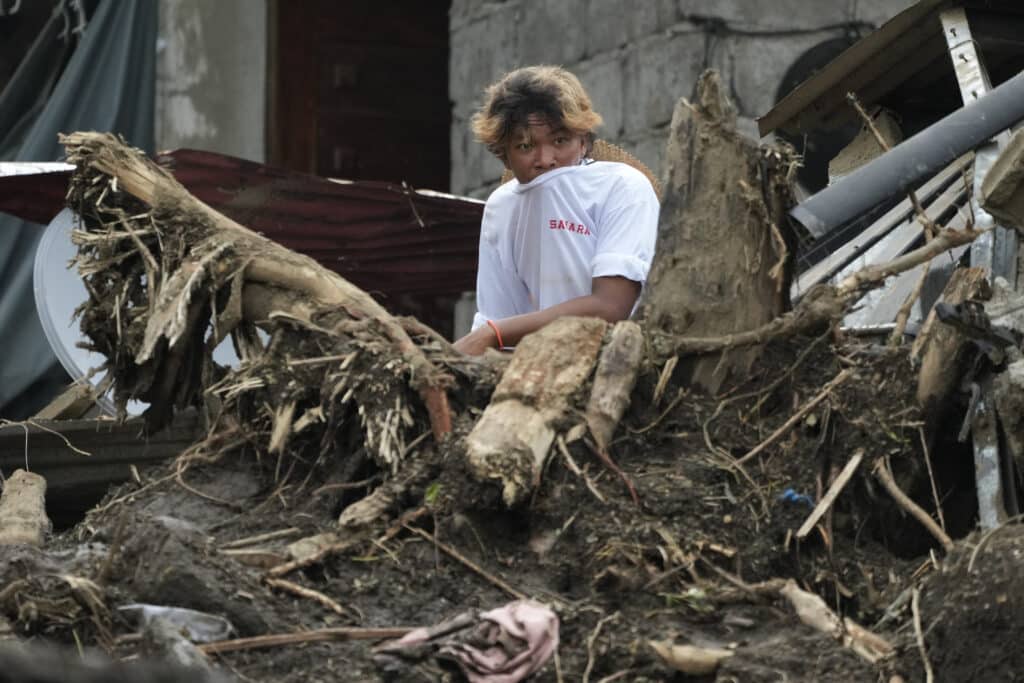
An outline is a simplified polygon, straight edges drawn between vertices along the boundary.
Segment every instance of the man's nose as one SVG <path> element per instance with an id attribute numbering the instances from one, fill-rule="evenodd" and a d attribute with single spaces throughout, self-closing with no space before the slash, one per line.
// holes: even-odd
<path id="1" fill-rule="evenodd" d="M 554 167 L 555 162 L 555 156 L 553 148 L 547 145 L 537 145 L 536 163 L 537 167 L 546 168 Z"/>

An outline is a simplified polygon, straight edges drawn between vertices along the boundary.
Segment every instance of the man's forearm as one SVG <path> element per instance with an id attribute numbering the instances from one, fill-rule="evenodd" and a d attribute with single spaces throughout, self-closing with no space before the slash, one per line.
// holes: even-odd
<path id="1" fill-rule="evenodd" d="M 615 322 L 627 318 L 632 308 L 632 302 L 627 308 L 617 302 L 611 302 L 604 298 L 591 294 L 566 301 L 543 310 L 494 321 L 501 331 L 502 341 L 505 346 L 514 346 L 525 336 L 541 328 L 558 318 L 567 316 L 598 317 L 610 322 Z"/>

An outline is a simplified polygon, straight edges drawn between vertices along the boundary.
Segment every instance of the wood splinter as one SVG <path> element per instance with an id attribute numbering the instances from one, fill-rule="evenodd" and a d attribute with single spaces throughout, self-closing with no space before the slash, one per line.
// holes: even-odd
<path id="1" fill-rule="evenodd" d="M 796 537 L 801 540 L 805 538 L 817 524 L 821 518 L 832 506 L 839 495 L 851 478 L 865 455 L 864 450 L 860 449 L 854 455 L 839 474 L 815 508 L 797 532 Z"/>

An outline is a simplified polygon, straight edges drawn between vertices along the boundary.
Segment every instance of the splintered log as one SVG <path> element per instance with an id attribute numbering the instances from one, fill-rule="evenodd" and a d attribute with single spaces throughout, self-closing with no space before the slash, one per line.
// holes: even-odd
<path id="1" fill-rule="evenodd" d="M 601 352 L 594 378 L 590 398 L 585 412 L 587 424 L 600 451 L 606 451 L 615 429 L 629 405 L 632 391 L 635 385 L 644 350 L 642 331 L 636 323 L 625 321 L 616 324 L 611 330 L 608 341 Z"/>
<path id="2" fill-rule="evenodd" d="M 927 419 L 932 423 L 940 418 L 939 412 L 960 381 L 961 377 L 960 367 L 968 340 L 964 334 L 955 328 L 938 322 L 934 309 L 929 315 L 912 349 L 912 355 L 922 359 L 918 377 L 917 399 Z M 954 272 L 941 297 L 941 301 L 953 305 L 961 303 L 969 299 L 988 299 L 991 295 L 984 268 L 963 268 Z"/>
<path id="3" fill-rule="evenodd" d="M 282 453 L 303 429 L 318 423 L 322 432 L 333 430 L 346 403 L 356 402 L 369 450 L 394 471 L 415 421 L 402 396 L 403 385 L 414 388 L 437 440 L 452 430 L 446 390 L 453 380 L 448 373 L 429 359 L 401 325 L 368 294 L 305 255 L 295 253 L 223 216 L 190 194 L 167 171 L 108 134 L 74 133 L 61 138 L 75 167 L 68 203 L 82 218 L 82 226 L 72 236 L 79 248 L 78 266 L 90 296 L 82 311 L 82 327 L 93 349 L 103 354 L 115 382 L 115 399 L 122 405 L 131 399 L 148 402 L 147 425 L 152 431 L 166 423 L 176 410 L 191 405 L 228 405 L 250 391 L 266 391 L 235 414 L 259 415 L 260 425 L 247 424 L 251 432 L 272 435 L 264 450 Z M 212 363 L 212 349 L 230 334 L 247 364 L 236 376 L 226 375 Z M 266 348 L 256 340 L 255 325 L 263 327 L 276 340 Z M 349 367 L 359 354 L 368 357 L 359 373 Z M 292 359 L 313 356 L 312 365 L 296 365 Z M 263 405 L 280 406 L 270 414 L 264 414 Z M 305 435 L 310 442 L 329 442 Z"/>
<path id="4" fill-rule="evenodd" d="M 675 353 L 672 337 L 707 338 L 755 329 L 774 319 L 787 309 L 791 254 L 782 232 L 784 213 L 790 200 L 789 178 L 795 167 L 795 160 L 782 151 L 759 147 L 736 130 L 736 114 L 717 73 L 710 71 L 700 76 L 694 103 L 682 100 L 677 104 L 671 125 L 667 153 L 667 175 L 656 252 L 642 304 L 643 323 L 656 353 L 667 358 Z M 757 356 L 757 346 L 731 352 L 724 360 L 719 353 L 681 363 L 680 370 L 693 383 L 714 391 L 732 372 L 744 372 Z"/>
<path id="5" fill-rule="evenodd" d="M 0 499 L 0 546 L 9 545 L 29 545 L 41 548 L 52 526 L 45 510 L 46 480 L 41 476 L 19 469 L 6 479 Z"/>
<path id="6" fill-rule="evenodd" d="M 466 454 L 470 470 L 479 481 L 495 481 L 500 485 L 504 502 L 511 507 L 522 501 L 537 483 L 560 422 L 564 422 L 573 408 L 573 399 L 579 395 L 594 367 L 608 326 L 604 321 L 593 318 L 561 318 L 521 340 L 492 397 L 490 403 L 466 440 Z"/>

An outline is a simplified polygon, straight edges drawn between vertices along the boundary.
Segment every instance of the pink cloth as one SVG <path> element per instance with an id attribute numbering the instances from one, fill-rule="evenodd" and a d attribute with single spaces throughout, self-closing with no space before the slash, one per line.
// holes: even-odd
<path id="1" fill-rule="evenodd" d="M 557 649 L 559 640 L 559 620 L 551 609 L 539 603 L 524 600 L 510 603 L 502 607 L 475 616 L 463 615 L 445 623 L 455 626 L 456 632 L 442 627 L 436 655 L 456 661 L 471 683 L 517 683 L 541 669 Z M 386 651 L 395 652 L 425 646 L 438 631 L 436 627 L 416 629 L 397 641 L 382 648 Z"/>

